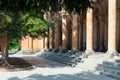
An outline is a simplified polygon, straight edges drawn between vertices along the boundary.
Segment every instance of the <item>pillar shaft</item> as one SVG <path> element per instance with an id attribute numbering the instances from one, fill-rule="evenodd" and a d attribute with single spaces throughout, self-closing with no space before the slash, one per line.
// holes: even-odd
<path id="1" fill-rule="evenodd" d="M 86 18 L 87 16 L 86 21 L 87 24 L 86 25 L 86 47 L 85 56 L 86 58 L 89 54 L 90 55 L 94 53 L 93 48 L 93 10 L 89 8 L 87 11 L 87 15 Z"/>
<path id="2" fill-rule="evenodd" d="M 68 40 L 68 35 L 67 26 L 67 22 L 66 18 L 67 16 L 66 15 L 62 15 L 62 48 L 67 48 Z"/>
<path id="3" fill-rule="evenodd" d="M 50 28 L 50 43 L 49 44 L 50 48 L 54 48 L 54 30 L 51 30 Z"/>
<path id="4" fill-rule="evenodd" d="M 108 5 L 109 9 L 108 7 L 108 52 L 107 52 L 110 56 L 111 57 L 117 56 L 118 54 L 118 52 L 116 50 L 116 41 L 117 43 L 116 37 L 117 39 L 116 33 L 117 29 L 116 31 L 116 1 L 118 0 L 109 0 L 108 3 L 109 7 Z"/>
<path id="5" fill-rule="evenodd" d="M 86 49 L 91 50 L 92 50 L 93 46 L 93 14 L 92 9 L 88 9 L 87 14 L 87 19 L 85 20 L 87 20 L 86 24 L 87 22 L 86 29 L 86 41 L 87 45 L 86 43 Z"/>
<path id="6" fill-rule="evenodd" d="M 49 41 L 48 37 L 43 38 L 44 42 L 43 40 L 44 43 L 43 45 L 44 47 L 45 48 L 49 48 Z M 49 20 L 50 20 L 50 12 L 46 12 L 44 15 L 44 19 Z M 49 29 L 47 29 L 48 31 L 49 33 Z"/>
<path id="7" fill-rule="evenodd" d="M 44 40 L 44 48 L 48 48 L 48 38 L 46 37 L 42 40 Z"/>
<path id="8" fill-rule="evenodd" d="M 59 23 L 58 20 L 56 24 L 55 35 L 55 42 L 54 40 L 55 44 L 55 48 L 59 48 L 60 38 L 59 27 L 60 29 L 59 24 Z"/>
<path id="9" fill-rule="evenodd" d="M 76 14 L 71 15 L 73 16 L 72 25 L 72 49 L 78 49 L 78 37 L 79 39 L 78 34 L 78 15 Z"/>
<path id="10" fill-rule="evenodd" d="M 108 13 L 109 13 L 108 16 L 108 50 L 110 50 L 111 52 L 111 50 L 115 51 L 116 49 L 116 0 L 109 0 L 108 3 L 109 1 L 108 6 L 109 4 Z"/>

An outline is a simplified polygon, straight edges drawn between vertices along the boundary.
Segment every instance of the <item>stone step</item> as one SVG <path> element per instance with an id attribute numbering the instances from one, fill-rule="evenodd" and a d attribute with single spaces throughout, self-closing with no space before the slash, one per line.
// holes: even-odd
<path id="1" fill-rule="evenodd" d="M 56 58 L 46 57 L 46 59 L 47 59 L 58 62 L 69 65 L 73 67 L 75 67 L 76 63 L 69 61 L 67 61 L 62 59 Z"/>
<path id="2" fill-rule="evenodd" d="M 77 53 L 79 54 L 73 56 L 73 55 L 66 53 L 57 52 L 55 53 L 46 51 L 42 53 L 44 54 L 41 55 L 41 57 L 51 60 L 62 63 L 67 64 L 73 66 L 73 65 L 77 65 L 77 63 L 81 61 L 81 56 L 80 58 L 81 54 Z"/>
<path id="3" fill-rule="evenodd" d="M 96 55 L 97 54 L 93 55 L 92 55 L 87 58 L 83 58 L 82 61 L 84 63 L 79 63 L 77 66 L 77 67 L 82 68 L 84 68 L 90 71 L 98 72 L 99 73 L 105 76 L 110 77 L 115 79 L 120 80 L 120 60 L 118 59 L 119 60 L 113 59 L 112 59 L 108 57 L 104 54 L 100 54 Z"/>
<path id="4" fill-rule="evenodd" d="M 115 80 L 120 80 L 120 76 L 117 76 L 113 74 L 113 75 L 105 73 L 101 74 L 103 75 L 111 78 L 117 79 Z"/>
<path id="5" fill-rule="evenodd" d="M 114 78 L 118 80 L 120 80 L 120 72 L 116 70 L 105 68 L 100 71 L 102 75 L 108 76 L 109 77 Z"/>
<path id="6" fill-rule="evenodd" d="M 115 70 L 120 71 L 120 66 L 116 66 L 103 64 L 99 67 L 111 69 Z"/>
<path id="7" fill-rule="evenodd" d="M 96 71 L 96 67 L 100 64 L 102 64 L 105 59 L 104 56 L 106 55 L 102 54 L 98 54 L 100 55 L 92 55 L 87 58 L 82 58 L 81 62 L 83 63 L 78 63 L 77 67 L 82 68 L 84 68 L 91 71 Z"/>
<path id="8" fill-rule="evenodd" d="M 104 61 L 103 64 L 106 65 L 110 65 L 114 66 L 116 64 L 113 62 Z"/>
<path id="9" fill-rule="evenodd" d="M 114 62 L 119 63 L 120 63 L 120 60 L 117 60 Z"/>
<path id="10" fill-rule="evenodd" d="M 49 56 L 54 57 L 61 57 L 69 60 L 77 58 L 78 58 L 82 59 L 80 57 L 70 56 L 63 55 L 59 54 L 53 54 Z"/>
<path id="11" fill-rule="evenodd" d="M 48 57 L 59 59 L 66 61 L 76 62 L 74 63 L 76 63 L 80 61 L 81 59 L 76 57 L 74 58 L 67 57 L 61 56 L 55 56 L 52 55 Z"/>
<path id="12" fill-rule="evenodd" d="M 107 65 L 118 66 L 120 67 L 120 63 L 118 62 L 112 62 L 104 61 L 103 64 Z"/>
<path id="13" fill-rule="evenodd" d="M 71 56 L 65 55 L 58 53 L 54 53 L 50 55 L 47 56 L 56 57 L 60 57 L 70 60 L 68 59 L 72 60 L 70 59 L 75 59 L 76 58 L 81 59 L 78 55 L 77 57 L 75 56 Z"/>
<path id="14" fill-rule="evenodd" d="M 59 54 L 53 54 L 53 56 L 55 56 L 67 58 L 73 59 L 77 57 L 73 56 L 71 56 Z"/>
<path id="15" fill-rule="evenodd" d="M 116 60 L 115 62 L 113 61 L 114 62 L 104 61 L 103 63 L 98 65 L 96 70 L 102 73 L 103 75 L 114 78 L 118 80 L 120 80 L 120 66 L 118 62 Z"/>
<path id="16" fill-rule="evenodd" d="M 85 69 L 92 72 L 96 71 L 96 65 L 91 65 L 93 66 L 89 65 L 80 63 L 78 63 L 75 67 L 82 69 Z"/>
<path id="17" fill-rule="evenodd" d="M 49 56 L 53 54 L 52 52 L 41 52 L 43 53 L 39 56 L 44 57 L 45 57 Z"/>
<path id="18" fill-rule="evenodd" d="M 101 70 L 103 73 L 112 74 L 110 75 L 115 75 L 119 76 L 120 75 L 120 71 L 108 68 L 101 68 Z"/>

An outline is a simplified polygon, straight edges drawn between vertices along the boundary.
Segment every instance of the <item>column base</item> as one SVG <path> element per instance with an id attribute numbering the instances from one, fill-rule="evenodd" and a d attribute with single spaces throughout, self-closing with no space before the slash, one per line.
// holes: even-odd
<path id="1" fill-rule="evenodd" d="M 89 49 L 85 50 L 84 58 L 86 58 L 90 55 L 94 54 L 94 50 L 87 50 Z"/>
<path id="2" fill-rule="evenodd" d="M 119 53 L 118 52 L 114 50 L 115 51 L 109 50 L 107 52 L 107 56 L 111 57 L 109 58 L 114 58 L 115 56 L 119 56 Z"/>

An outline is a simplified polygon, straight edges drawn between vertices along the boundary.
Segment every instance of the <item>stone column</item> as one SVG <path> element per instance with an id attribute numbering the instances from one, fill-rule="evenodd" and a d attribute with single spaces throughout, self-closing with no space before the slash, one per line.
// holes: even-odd
<path id="1" fill-rule="evenodd" d="M 78 48 L 78 44 L 79 46 L 78 41 L 78 37 L 79 39 L 78 32 L 78 15 L 77 14 L 73 14 L 72 17 L 73 17 L 72 24 L 72 49 L 77 50 Z"/>
<path id="2" fill-rule="evenodd" d="M 68 41 L 68 37 L 67 24 L 67 18 L 66 20 L 67 17 L 68 16 L 63 14 L 62 17 L 62 48 L 67 48 Z"/>
<path id="3" fill-rule="evenodd" d="M 44 42 L 43 40 L 44 44 L 44 48 L 49 48 L 49 38 L 47 37 L 45 37 L 43 38 Z M 44 19 L 49 20 L 50 20 L 50 12 L 46 12 L 45 14 L 44 12 Z M 49 29 L 47 29 L 48 31 L 49 34 Z"/>
<path id="4" fill-rule="evenodd" d="M 59 28 L 60 28 L 59 22 L 58 18 L 55 24 L 56 24 L 55 34 L 55 38 L 54 42 L 55 44 L 55 48 L 59 48 L 60 38 Z"/>
<path id="5" fill-rule="evenodd" d="M 118 54 L 116 50 L 116 1 L 118 0 L 109 0 L 108 3 L 109 7 L 108 5 L 108 49 L 107 54 L 108 54 L 112 57 Z"/>
<path id="6" fill-rule="evenodd" d="M 93 11 L 90 7 L 87 11 L 86 20 L 86 48 L 85 55 L 87 56 L 94 53 L 93 48 Z"/>
<path id="7" fill-rule="evenodd" d="M 49 42 L 50 48 L 54 48 L 54 30 L 50 29 L 50 44 Z"/>
<path id="8" fill-rule="evenodd" d="M 52 30 L 50 28 L 49 33 L 50 31 L 50 36 L 49 34 L 50 38 L 49 47 L 52 48 Z"/>
<path id="9" fill-rule="evenodd" d="M 44 41 L 45 41 L 44 48 L 48 48 L 48 38 L 46 37 L 45 36 Z"/>

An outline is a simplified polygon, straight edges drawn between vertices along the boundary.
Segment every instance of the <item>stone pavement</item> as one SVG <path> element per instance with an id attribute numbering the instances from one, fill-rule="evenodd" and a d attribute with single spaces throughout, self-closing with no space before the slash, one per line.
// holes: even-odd
<path id="1" fill-rule="evenodd" d="M 44 70 L 46 71 L 44 72 L 43 73 L 53 74 L 58 73 L 63 75 L 59 75 L 61 76 L 60 79 L 56 79 L 54 80 L 60 80 L 61 78 L 61 80 L 65 79 L 63 80 L 115 80 L 110 78 L 109 78 L 102 75 L 97 74 L 92 72 L 89 72 L 87 69 L 76 67 L 73 68 L 73 67 L 65 65 L 66 64 L 63 64 L 52 61 L 39 57 L 22 57 L 22 58 L 31 64 L 36 68 L 41 68 L 41 71 Z M 69 78 L 65 77 L 65 74 L 70 77 L 67 77 Z M 74 73 L 74 76 L 71 76 L 71 73 L 73 75 Z M 47 80 L 45 79 L 44 79 L 42 80 Z M 42 71 L 41 73 L 42 75 Z"/>
<path id="2" fill-rule="evenodd" d="M 103 75 L 101 75 L 97 73 L 92 72 L 87 69 L 80 67 L 81 64 L 78 65 L 80 66 L 74 67 L 72 67 L 67 65 L 56 62 L 39 57 L 41 56 L 36 56 L 39 54 L 35 55 L 24 55 L 19 54 L 15 55 L 9 55 L 12 57 L 19 57 L 23 59 L 29 63 L 33 65 L 34 68 L 30 70 L 20 71 L 11 72 L 7 71 L 0 73 L 0 80 L 2 79 L 3 80 L 116 80 L 111 78 L 110 78 Z M 3 76 L 2 75 L 6 75 L 3 79 Z M 88 65 L 90 65 L 89 63 Z"/>

